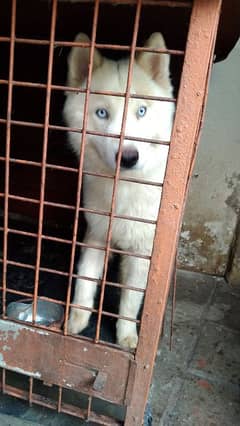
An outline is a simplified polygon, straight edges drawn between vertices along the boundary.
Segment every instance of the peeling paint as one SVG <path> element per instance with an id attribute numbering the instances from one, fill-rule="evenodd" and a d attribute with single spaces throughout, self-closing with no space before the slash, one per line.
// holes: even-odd
<path id="1" fill-rule="evenodd" d="M 231 194 L 227 197 L 225 202 L 227 206 L 231 207 L 234 212 L 238 215 L 239 215 L 240 211 L 240 174 L 236 173 L 233 173 L 232 176 L 226 178 L 226 182 L 227 182 L 229 188 L 232 190 Z"/>
<path id="2" fill-rule="evenodd" d="M 10 338 L 14 340 L 19 336 L 19 325 L 16 324 L 9 321 L 0 320 L 0 341 L 6 341 Z"/>
<path id="3" fill-rule="evenodd" d="M 19 332 L 23 331 L 21 330 L 26 330 L 31 332 L 34 333 L 48 336 L 49 332 L 39 329 L 30 327 L 20 324 L 15 323 L 7 320 L 0 320 L 0 341 L 5 341 L 9 339 L 9 333 L 14 341 L 19 336 Z"/>
<path id="4" fill-rule="evenodd" d="M 11 349 L 11 347 L 6 345 L 3 345 L 3 349 L 2 347 L 3 351 L 10 351 Z"/>
<path id="5" fill-rule="evenodd" d="M 70 383 L 67 383 L 66 379 L 63 379 L 64 386 L 68 387 L 69 388 L 73 388 L 74 385 Z"/>
<path id="6" fill-rule="evenodd" d="M 184 230 L 186 231 L 182 231 L 181 234 L 181 238 L 187 241 L 191 240 L 190 239 L 190 231 L 188 230 Z"/>
<path id="7" fill-rule="evenodd" d="M 204 226 L 206 228 L 205 235 L 208 235 L 211 239 L 212 237 L 211 250 L 216 252 L 217 251 L 221 253 L 219 254 L 225 254 L 228 252 L 229 246 L 228 242 L 225 242 L 225 239 L 220 237 L 223 234 L 222 229 L 223 225 L 221 221 L 214 220 L 216 221 L 210 221 L 205 223 Z"/>
<path id="8" fill-rule="evenodd" d="M 209 220 L 207 221 L 191 224 L 184 222 L 183 225 L 179 243 L 178 265 L 181 267 L 208 273 L 223 274 L 225 273 L 228 257 L 230 235 L 229 234 L 230 230 L 222 228 L 222 221 L 214 220 Z"/>
<path id="9" fill-rule="evenodd" d="M 41 373 L 37 371 L 35 372 L 28 371 L 20 368 L 21 367 L 10 366 L 5 362 L 3 354 L 0 351 L 0 366 L 1 368 L 5 368 L 12 371 L 25 375 L 38 379 L 41 379 Z"/>

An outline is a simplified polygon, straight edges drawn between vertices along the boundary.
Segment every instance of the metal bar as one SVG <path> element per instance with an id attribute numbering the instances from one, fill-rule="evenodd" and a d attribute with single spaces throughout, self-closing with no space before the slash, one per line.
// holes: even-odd
<path id="1" fill-rule="evenodd" d="M 122 288 L 138 292 L 145 293 L 145 290 L 139 287 L 131 286 L 124 283 L 119 283 L 108 281 L 106 281 L 106 285 L 110 286 L 111 287 Z M 51 273 L 57 275 L 68 277 L 68 273 L 48 268 L 40 268 L 40 271 L 43 272 Z M 16 266 L 20 268 L 26 268 L 34 270 L 34 268 L 32 265 L 26 264 L 9 260 L 6 262 L 12 266 Z M 7 288 L 7 292 L 9 293 L 21 295 L 27 297 L 33 297 L 32 293 L 23 292 L 19 290 L 16 290 Z M 100 285 L 99 281 L 100 280 L 89 277 L 75 274 L 73 274 L 73 278 L 80 278 L 94 283 L 98 285 Z M 65 302 L 62 302 L 52 298 L 42 296 L 38 296 L 38 299 L 46 300 L 54 302 L 55 301 L 60 304 L 65 305 Z M 70 306 L 75 306 L 72 302 Z M 3 286 L 0 286 L 1 291 L 2 290 Z M 2 261 L 0 258 L 0 263 L 2 263 Z"/>
<path id="2" fill-rule="evenodd" d="M 13 93 L 13 87 L 12 83 L 14 70 L 14 56 L 15 42 L 16 20 L 16 0 L 12 0 L 11 30 L 10 44 L 9 69 L 9 78 L 8 93 L 7 110 L 6 133 L 6 148 L 5 171 L 5 186 L 4 221 L 3 244 L 3 266 L 2 279 L 3 283 L 2 300 L 2 313 L 4 319 L 6 312 L 6 299 L 7 277 L 7 264 L 8 242 L 8 224 L 9 202 L 9 184 L 10 164 L 9 160 L 10 156 L 11 128 L 12 101 Z"/>
<path id="3" fill-rule="evenodd" d="M 168 145 L 171 143 L 168 141 L 162 141 L 158 139 L 138 138 L 131 136 L 125 135 L 125 139 L 128 140 L 146 143 L 150 143 L 162 145 Z M 62 131 L 67 132 L 82 133 L 82 129 L 80 128 L 73 128 L 66 126 L 55 125 L 49 124 L 48 127 L 49 129 L 54 130 Z M 25 121 L 11 120 L 11 124 L 21 126 L 39 128 L 44 128 L 44 124 L 43 123 L 39 123 L 29 122 Z M 86 130 L 86 134 L 94 135 L 99 136 L 104 136 L 106 137 L 119 139 L 120 138 L 120 134 L 116 134 L 100 132 L 91 130 Z M 0 118 L 0 123 L 1 123 L 5 124 L 7 120 L 5 119 Z M 169 98 L 161 98 L 165 101 Z M 57 166 L 60 167 L 65 167 L 63 166 Z"/>
<path id="4" fill-rule="evenodd" d="M 15 195 L 9 194 L 9 197 L 7 198 L 20 201 L 28 202 L 34 204 L 38 204 L 40 203 L 39 200 L 31 198 Z"/>
<path id="5" fill-rule="evenodd" d="M 28 398 L 30 407 L 32 407 L 32 403 L 33 387 L 33 377 L 29 377 L 29 396 Z"/>
<path id="6" fill-rule="evenodd" d="M 136 46 L 135 48 L 135 52 L 143 52 L 141 51 L 152 53 L 162 53 L 182 56 L 185 52 L 182 50 L 163 49 L 147 47 L 140 47 Z M 96 48 L 103 49 L 117 50 L 126 51 L 131 51 L 131 46 L 120 45 L 114 44 L 104 44 L 96 43 L 95 46 Z M 55 46 L 66 46 L 73 47 L 71 46 L 82 47 L 86 47 L 86 48 L 90 47 L 90 43 L 81 42 L 75 41 L 55 41 Z"/>
<path id="7" fill-rule="evenodd" d="M 182 1 L 172 0 L 174 1 L 168 0 L 143 0 L 142 3 L 144 5 L 165 7 L 176 8 L 191 8 L 192 6 L 192 2 L 191 0 L 187 1 Z M 120 4 L 135 4 L 135 0 L 121 0 L 117 2 L 118 6 Z M 102 3 L 113 4 L 117 1 L 115 0 L 102 0 Z M 80 2 L 84 2 L 87 0 L 77 0 Z M 89 0 L 92 1 L 94 0 Z"/>
<path id="8" fill-rule="evenodd" d="M 2 389 L 2 393 L 5 394 L 6 392 L 6 370 L 4 367 L 2 370 L 2 379 L 1 383 Z"/>
<path id="9" fill-rule="evenodd" d="M 144 293 L 146 291 L 145 290 L 139 287 L 135 286 L 130 286 L 125 283 L 120 283 L 108 281 L 106 281 L 106 285 L 108 285 L 112 287 L 115 287 L 122 288 Z M 27 263 L 18 262 L 8 259 L 6 263 L 12 266 L 16 266 L 21 268 L 25 268 L 34 270 L 34 265 L 26 264 Z M 69 273 L 61 271 L 49 268 L 40 267 L 40 271 L 63 276 L 67 277 Z M 80 278 L 86 280 L 99 284 L 99 280 L 94 278 L 89 277 L 76 274 L 73 274 L 73 278 Z M 96 246 L 92 245 L 90 246 L 86 244 L 83 246 L 91 248 L 96 248 Z M 22 295 L 29 295 L 29 293 L 25 293 L 21 292 Z M 19 291 L 15 290 L 14 291 L 16 294 L 20 294 Z M 1 257 L 0 259 L 0 263 L 3 263 L 3 259 Z M 105 250 L 105 247 L 101 247 L 100 250 Z M 130 253 L 126 252 L 127 255 L 131 255 L 132 253 Z M 7 287 L 6 291 L 8 292 L 10 291 Z M 51 239 L 51 237 L 47 237 L 47 239 Z M 2 285 L 1 287 L 0 285 L 0 289 L 3 289 Z M 43 240 L 45 238 L 44 234 L 43 236 Z M 39 299 L 42 296 L 38 296 Z M 134 254 L 133 254 L 134 256 L 138 256 Z M 82 243 L 78 243 L 76 244 L 80 244 Z M 54 299 L 51 300 L 54 301 Z"/>
<path id="10" fill-rule="evenodd" d="M 101 321 L 101 316 L 103 304 L 105 289 L 108 263 L 110 252 L 110 248 L 112 232 L 114 213 L 115 206 L 116 202 L 117 186 L 119 180 L 120 172 L 120 167 L 122 151 L 123 144 L 125 131 L 129 100 L 130 91 L 132 78 L 134 61 L 138 30 L 139 26 L 142 3 L 142 0 L 137 0 L 136 11 L 134 25 L 131 48 L 129 61 L 128 76 L 127 78 L 126 95 L 124 103 L 123 116 L 122 120 L 120 136 L 118 152 L 114 179 L 112 193 L 112 199 L 111 203 L 108 229 L 106 239 L 106 248 L 104 260 L 104 265 L 103 269 L 101 290 L 99 302 L 97 324 L 96 328 L 95 343 L 99 341 Z"/>
<path id="11" fill-rule="evenodd" d="M 111 248 L 109 248 L 109 251 L 113 253 L 129 256 L 131 256 L 142 259 L 150 260 L 152 256 L 143 255 L 139 253 L 127 251 L 128 250 L 123 250 Z M 60 271 L 48 268 L 40 267 L 40 270 L 44 272 L 48 272 L 57 274 L 62 275 L 68 275 L 68 273 L 60 272 Z M 105 247 L 97 246 L 92 244 L 88 244 L 77 242 L 76 245 L 79 245 L 85 247 L 92 248 L 96 248 L 100 250 L 105 250 Z M 29 267 L 33 269 L 34 269 L 34 265 L 24 264 L 20 262 L 15 262 L 8 260 L 7 259 L 7 263 L 12 265 L 19 266 Z M 73 274 L 74 279 L 75 278 L 80 278 L 82 277 L 76 274 Z M 3 263 L 3 259 L 0 258 L 0 262 Z M 87 277 L 83 278 L 86 279 L 86 278 Z"/>
<path id="12" fill-rule="evenodd" d="M 23 292 L 19 290 L 9 289 L 8 287 L 7 292 L 8 293 L 13 294 L 26 297 L 27 298 L 33 298 L 33 294 L 31 293 Z M 2 289 L 2 287 L 0 287 L 1 291 Z"/>
<path id="13" fill-rule="evenodd" d="M 127 409 L 125 426 L 132 426 L 141 424 L 143 416 L 155 358 L 161 328 L 166 304 L 174 256 L 180 228 L 186 194 L 186 190 L 199 136 L 199 122 L 202 117 L 206 89 L 208 82 L 208 67 L 212 58 L 221 6 L 221 0 L 195 0 L 194 2 L 190 24 L 185 58 L 182 75 L 178 99 L 176 115 L 173 129 L 168 162 L 162 196 L 161 206 L 158 218 L 152 257 L 143 311 L 143 319 L 140 330 L 138 347 L 136 353 L 137 370 L 131 404 Z M 154 316 L 148 313 L 155 312 Z"/>
<path id="14" fill-rule="evenodd" d="M 62 403 L 61 411 L 62 413 L 77 417 L 84 420 L 86 419 L 86 410 L 80 408 L 76 406 L 70 404 Z M 91 417 L 90 415 L 89 421 L 103 425 L 110 426 L 120 426 L 120 423 L 110 417 L 97 414 L 91 412 Z M 56 404 L 49 399 L 41 395 L 34 393 L 32 396 L 32 402 L 37 405 L 53 410 L 56 410 Z M 16 387 L 10 385 L 6 385 L 6 389 L 5 394 L 19 399 L 28 401 L 28 393 L 25 391 Z"/>
<path id="15" fill-rule="evenodd" d="M 128 177 L 120 177 L 119 180 L 129 182 L 153 186 L 162 187 L 163 184 L 158 182 Z M 103 173 L 92 172 L 85 170 L 83 170 L 82 174 L 102 177 L 110 179 L 114 179 L 114 175 L 110 175 Z M 41 167 L 41 163 L 31 164 L 34 162 L 24 161 L 26 160 L 11 159 L 10 157 L 9 161 L 15 163 L 30 165 Z M 57 166 L 50 164 L 51 165 L 46 164 L 46 168 L 56 169 L 58 170 L 75 172 L 78 170 L 76 169 L 68 169 L 63 166 Z M 22 201 L 26 201 L 33 200 L 32 202 L 38 202 L 39 204 L 39 200 L 10 194 L 9 197 L 19 197 Z M 64 205 L 65 204 L 56 203 L 48 201 L 44 201 L 44 203 L 48 203 L 50 206 L 50 202 L 53 206 L 63 207 Z M 4 196 L 4 193 L 0 193 L 0 196 Z M 3 156 L 0 159 L 4 160 Z M 79 209 L 84 209 L 84 206 Z M 72 206 L 70 206 L 65 207 L 68 208 Z M 96 210 L 92 210 L 90 211 L 94 211 Z"/>
<path id="16" fill-rule="evenodd" d="M 125 139 L 139 142 L 150 143 L 155 143 L 161 145 L 170 145 L 169 141 L 162 141 L 158 139 L 154 139 L 138 138 L 131 136 L 125 135 Z M 50 125 L 50 128 L 53 130 L 67 131 L 77 133 L 82 133 L 82 129 L 78 128 L 72 128 L 64 126 Z M 86 133 L 91 135 L 98 136 L 103 136 L 118 139 L 120 138 L 120 134 L 116 134 L 100 132 L 91 130 L 87 130 Z"/>
<path id="17" fill-rule="evenodd" d="M 38 123 L 22 121 L 15 120 L 11 120 L 11 124 L 16 125 L 24 126 L 28 127 L 43 128 L 44 126 L 44 124 L 42 123 Z M 4 119 L 0 118 L 0 123 L 4 124 L 6 123 L 6 119 Z"/>
<path id="18" fill-rule="evenodd" d="M 173 98 L 154 96 L 143 94 L 130 94 L 130 98 L 137 99 L 155 100 L 158 101 L 172 102 L 175 103 L 177 98 Z M 26 81 L 21 81 L 13 80 L 13 85 L 19 87 L 24 87 L 37 88 L 46 89 L 47 85 L 43 83 L 30 82 Z M 73 92 L 82 93 L 86 93 L 86 89 L 84 89 L 77 87 L 58 85 L 51 84 L 50 86 L 52 90 L 66 91 Z M 106 90 L 98 91 L 90 90 L 90 94 L 104 95 L 111 96 L 121 97 L 125 97 L 125 92 L 121 92 L 105 91 Z M 8 84 L 8 80 L 0 79 L 0 84 Z"/>
<path id="19" fill-rule="evenodd" d="M 91 414 L 92 399 L 91 395 L 90 397 L 89 395 L 88 400 L 87 415 L 87 420 L 88 422 Z"/>
<path id="20" fill-rule="evenodd" d="M 62 386 L 59 386 L 58 389 L 58 405 L 57 410 L 59 414 L 62 410 L 61 411 L 62 403 Z"/>
<path id="21" fill-rule="evenodd" d="M 37 302 L 39 280 L 39 272 L 41 255 L 42 237 L 44 206 L 45 183 L 46 177 L 46 165 L 47 155 L 48 133 L 50 110 L 51 90 L 50 86 L 52 79 L 53 62 L 54 54 L 54 45 L 55 31 L 57 15 L 57 0 L 52 0 L 52 12 L 51 23 L 50 36 L 49 53 L 48 66 L 47 85 L 46 92 L 45 115 L 44 125 L 43 146 L 41 178 L 40 200 L 39 211 L 38 236 L 36 254 L 36 264 L 34 286 L 33 314 L 33 321 L 34 323 L 36 318 Z"/>
<path id="22" fill-rule="evenodd" d="M 93 69 L 93 63 L 97 26 L 99 11 L 99 0 L 95 0 L 94 8 L 93 21 L 90 52 L 89 55 L 89 64 L 87 80 L 86 87 L 86 94 L 84 106 L 84 110 L 83 125 L 81 139 L 81 146 L 79 162 L 79 167 L 78 182 L 76 198 L 76 207 L 73 232 L 72 245 L 70 264 L 68 289 L 66 301 L 65 317 L 64 322 L 64 334 L 67 335 L 67 325 L 69 313 L 70 302 L 74 264 L 77 236 L 79 213 L 80 200 L 81 196 L 83 164 L 86 140 L 87 120 L 89 101 L 91 80 Z"/>
<path id="23" fill-rule="evenodd" d="M 173 332 L 174 318 L 176 303 L 176 296 L 177 278 L 177 253 L 176 251 L 175 257 L 173 269 L 173 286 L 172 297 L 171 316 L 170 334 L 169 349 L 171 351 L 172 351 L 173 345 Z"/>
<path id="24" fill-rule="evenodd" d="M 119 177 L 118 181 L 123 181 L 136 183 L 140 184 L 149 185 L 155 186 L 162 187 L 163 184 L 157 182 L 140 179 L 138 177 L 138 179 L 127 177 Z M 96 176 L 113 179 L 114 177 L 115 176 L 108 175 L 101 173 L 96 173 L 85 171 L 83 171 L 83 174 L 87 174 L 89 175 Z"/>
<path id="25" fill-rule="evenodd" d="M 182 56 L 185 52 L 181 50 L 166 49 L 162 49 L 145 47 L 140 47 L 136 46 L 135 51 L 153 52 L 158 53 L 163 53 Z M 47 40 L 39 39 L 23 38 L 15 37 L 15 42 L 20 44 L 43 45 L 49 45 L 51 41 Z M 54 47 L 65 47 L 63 46 L 72 47 L 74 46 L 79 47 L 83 47 L 90 48 L 90 43 L 74 41 L 60 41 L 54 40 Z M 95 47 L 101 49 L 109 49 L 113 50 L 130 51 L 132 46 L 123 45 L 111 44 L 105 44 L 95 43 Z M 10 38 L 4 37 L 4 40 L 0 36 L 0 42 L 2 41 L 10 41 Z"/>
<path id="26" fill-rule="evenodd" d="M 12 261 L 8 259 L 7 262 L 7 264 L 14 266 L 22 267 L 25 268 L 35 270 L 35 265 L 32 265 L 21 262 Z"/>

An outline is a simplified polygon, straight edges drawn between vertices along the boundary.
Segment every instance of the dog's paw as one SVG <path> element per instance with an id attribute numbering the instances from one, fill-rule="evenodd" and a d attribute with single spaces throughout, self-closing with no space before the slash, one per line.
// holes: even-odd
<path id="1" fill-rule="evenodd" d="M 74 308 L 71 309 L 70 317 L 68 321 L 68 333 L 73 334 L 78 334 L 86 328 L 88 324 L 89 320 L 89 312 Z"/>
<path id="2" fill-rule="evenodd" d="M 117 342 L 120 346 L 126 349 L 135 349 L 137 346 L 138 340 L 138 336 L 136 326 L 136 324 L 125 320 L 119 319 L 117 322 L 116 326 Z"/>
<path id="3" fill-rule="evenodd" d="M 135 332 L 134 334 L 129 334 L 128 336 L 122 337 L 118 339 L 118 344 L 122 347 L 126 349 L 135 349 L 137 346 L 138 340 L 138 336 Z"/>

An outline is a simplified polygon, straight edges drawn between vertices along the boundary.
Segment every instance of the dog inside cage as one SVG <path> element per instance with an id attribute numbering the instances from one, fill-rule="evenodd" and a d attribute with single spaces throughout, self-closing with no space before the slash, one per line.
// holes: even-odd
<path id="1" fill-rule="evenodd" d="M 88 64 L 91 51 L 92 73 L 90 86 L 93 91 L 98 93 L 91 95 L 86 109 L 87 98 L 85 94 L 68 93 L 64 108 L 64 116 L 69 127 L 77 128 L 86 122 L 84 114 L 87 114 L 87 131 L 83 168 L 87 170 L 84 180 L 84 205 L 87 209 L 110 212 L 110 218 L 86 212 L 87 228 L 84 244 L 89 247 L 84 249 L 78 266 L 78 274 L 89 277 L 89 271 L 94 279 L 101 279 L 106 273 L 107 252 L 90 247 L 107 245 L 108 252 L 112 247 L 133 253 L 125 254 L 120 264 L 120 274 L 125 285 L 121 292 L 119 315 L 136 321 L 141 305 L 143 293 L 134 291 L 136 287 L 143 291 L 146 287 L 150 259 L 136 257 L 140 255 L 150 257 L 154 238 L 154 228 L 160 203 L 161 187 L 164 178 L 171 132 L 174 109 L 173 102 L 150 100 L 150 96 L 172 98 L 172 87 L 169 75 L 169 54 L 141 52 L 136 59 L 113 61 L 104 58 L 99 51 L 82 47 L 73 47 L 70 53 L 68 63 L 68 86 L 84 88 L 88 78 Z M 117 321 L 117 341 L 120 346 L 132 349 L 137 346 L 137 335 L 136 324 L 120 317 Z M 81 278 L 76 281 L 73 303 L 89 308 L 93 308 L 96 286 Z M 68 327 L 70 333 L 78 334 L 87 327 L 89 320 L 89 312 L 75 308 L 71 309 Z M 153 33 L 144 46 L 151 49 L 167 49 L 161 33 Z M 69 132 L 69 140 L 75 152 L 80 158 L 82 146 L 78 133 Z M 111 96 L 99 94 L 102 90 L 111 92 L 126 93 L 126 98 L 132 92 L 135 96 L 127 102 L 119 96 Z M 89 39 L 83 32 L 76 36 L 75 41 L 90 43 Z M 119 179 L 119 183 L 96 174 L 110 175 L 115 172 Z M 143 139 L 155 139 L 150 143 L 144 143 Z M 115 136 L 109 138 L 109 133 Z M 143 100 L 141 96 L 148 96 Z M 163 144 L 158 143 L 158 138 Z"/>
<path id="2" fill-rule="evenodd" d="M 0 11 L 0 219 L 1 324 L 3 356 L 0 361 L 2 391 L 8 394 L 57 411 L 79 417 L 95 424 L 138 426 L 142 424 L 160 331 L 163 323 L 181 218 L 201 124 L 221 2 L 167 0 L 97 0 L 93 1 L 41 0 L 1 0 Z M 200 69 L 192 75 L 193 66 L 194 58 Z M 195 47 L 204 53 L 200 62 Z M 150 415 L 144 424 L 151 424 Z M 194 99 L 189 108 L 188 98 Z"/>
<path id="3" fill-rule="evenodd" d="M 54 20 L 49 2 L 38 2 L 38 23 L 25 19 L 25 7 L 31 17 L 32 3 L 26 0 L 16 2 L 15 42 L 12 69 L 14 83 L 12 88 L 11 131 L 10 156 L 16 160 L 9 163 L 9 211 L 14 210 L 22 216 L 9 216 L 12 230 L 9 235 L 6 297 L 7 303 L 23 298 L 29 299 L 28 304 L 36 296 L 55 301 L 65 309 L 63 331 L 76 336 L 81 335 L 94 340 L 115 343 L 126 349 L 136 349 L 141 308 L 146 287 L 150 259 L 166 164 L 174 111 L 174 104 L 179 73 L 170 70 L 170 57 L 165 40 L 163 15 L 170 11 L 163 7 L 152 25 L 147 18 L 158 7 L 133 3 L 129 6 L 87 2 L 71 5 L 66 2 L 58 2 Z M 3 36 L 10 36 L 11 10 L 8 2 L 3 2 L 2 8 L 6 16 Z M 113 31 L 120 15 L 125 20 L 128 31 Z M 2 84 L 3 98 L 3 117 L 9 95 L 6 85 Z M 7 80 L 10 64 L 6 61 L 1 72 L 2 81 Z M 0 44 L 3 54 L 7 58 L 11 49 L 8 42 Z M 176 52 L 175 68 L 180 68 L 182 61 L 182 50 Z M 7 128 L 3 118 L 1 124 L 2 139 Z M 44 157 L 44 179 L 41 166 Z M 48 108 L 48 124 L 44 121 Z M 3 143 L 1 156 L 6 154 Z M 84 16 L 80 24 L 77 16 Z M 188 17 L 186 9 L 180 11 Z M 40 233 L 41 243 L 36 241 Z"/>
<path id="4" fill-rule="evenodd" d="M 137 347 L 139 331 L 143 320 L 143 309 L 159 208 L 167 161 L 191 7 L 171 9 L 166 5 L 137 1 L 122 2 L 88 1 L 78 2 L 58 1 L 2 0 L 0 8 L 0 54 L 4 59 L 0 65 L 0 142 L 0 156 L 1 258 L 0 265 L 2 277 L 1 296 L 2 317 L 13 322 L 16 326 L 29 324 L 48 338 L 36 347 L 51 357 L 53 347 L 58 347 L 56 368 L 49 368 L 46 375 L 27 377 L 18 370 L 2 369 L 2 388 L 9 394 L 55 410 L 107 424 L 123 424 L 136 373 L 132 354 Z M 62 344 L 48 343 L 49 331 L 55 337 L 71 338 L 65 343 L 71 347 L 62 355 Z M 180 14 L 185 24 L 184 28 L 176 26 L 178 37 L 173 39 L 168 22 L 171 18 L 177 24 Z M 36 353 L 36 366 L 41 357 Z M 31 366 L 35 362 L 32 353 Z M 61 363 L 66 359 L 63 369 Z"/>

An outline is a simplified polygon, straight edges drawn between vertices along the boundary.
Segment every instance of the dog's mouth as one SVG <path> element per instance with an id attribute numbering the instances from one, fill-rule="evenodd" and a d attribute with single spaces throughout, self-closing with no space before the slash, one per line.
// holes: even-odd
<path id="1" fill-rule="evenodd" d="M 120 165 L 121 169 L 131 169 L 135 167 L 136 166 L 139 159 L 139 155 L 138 151 L 134 148 L 127 148 L 122 151 L 122 152 Z M 116 153 L 115 159 L 117 164 L 118 154 L 118 153 Z"/>

